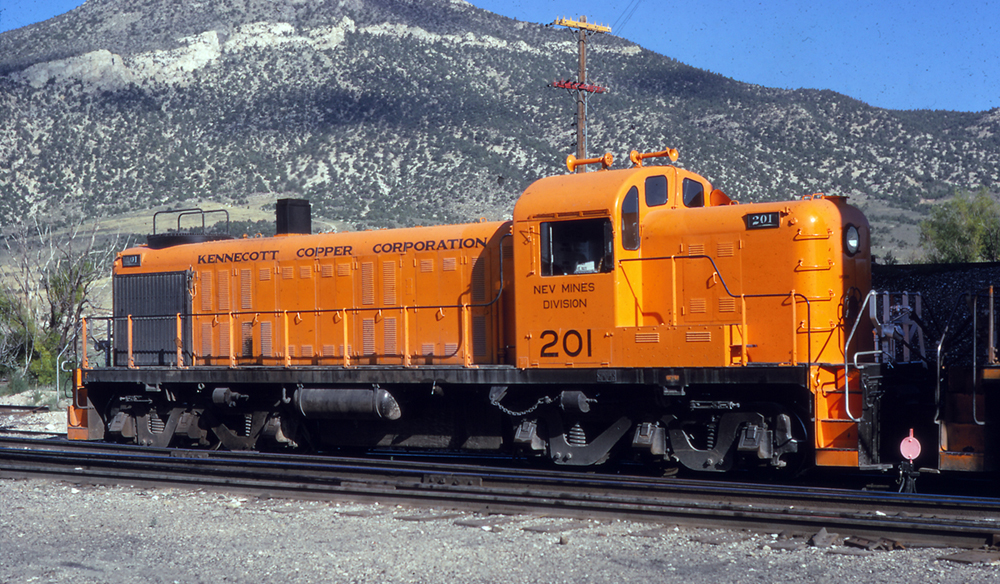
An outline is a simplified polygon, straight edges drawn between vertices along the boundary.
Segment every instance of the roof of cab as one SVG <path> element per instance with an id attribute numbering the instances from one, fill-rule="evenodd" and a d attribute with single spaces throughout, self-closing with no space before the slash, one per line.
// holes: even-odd
<path id="1" fill-rule="evenodd" d="M 636 184 L 648 176 L 667 174 L 673 176 L 677 170 L 673 165 L 650 166 L 613 170 L 602 170 L 582 173 L 566 174 L 543 178 L 529 185 L 516 203 L 513 216 L 515 221 L 523 221 L 536 217 L 571 216 L 605 216 L 618 207 L 619 198 L 630 185 Z"/>

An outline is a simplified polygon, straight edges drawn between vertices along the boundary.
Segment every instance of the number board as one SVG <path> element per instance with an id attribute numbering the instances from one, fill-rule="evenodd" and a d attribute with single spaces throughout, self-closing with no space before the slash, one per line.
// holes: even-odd
<path id="1" fill-rule="evenodd" d="M 122 267 L 139 267 L 141 262 L 139 254 L 131 254 L 127 255 L 122 255 Z"/>
<path id="2" fill-rule="evenodd" d="M 751 213 L 744 216 L 747 230 L 757 229 L 778 228 L 780 224 L 780 214 L 776 211 L 771 212 L 759 213 Z"/>

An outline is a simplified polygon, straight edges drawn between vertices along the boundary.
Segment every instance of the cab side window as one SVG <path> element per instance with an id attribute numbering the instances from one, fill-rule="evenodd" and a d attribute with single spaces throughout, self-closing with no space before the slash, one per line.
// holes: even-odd
<path id="1" fill-rule="evenodd" d="M 652 207 L 661 206 L 667 203 L 668 197 L 667 180 L 666 176 L 658 175 L 645 178 L 645 202 L 647 207 Z"/>
<path id="2" fill-rule="evenodd" d="M 631 250 L 638 250 L 640 245 L 639 220 L 639 213 L 638 190 L 634 185 L 630 189 L 623 200 L 621 213 L 622 221 L 622 243 L 624 249 Z"/>
<path id="3" fill-rule="evenodd" d="M 684 205 L 689 208 L 704 207 L 704 187 L 700 182 L 686 178 L 683 181 L 683 197 Z"/>
<path id="4" fill-rule="evenodd" d="M 575 274 L 588 274 L 610 272 L 613 268 L 613 253 L 611 221 L 607 219 L 586 219 L 554 222 L 542 222 L 541 227 L 541 270 L 543 276 L 551 276 Z"/>

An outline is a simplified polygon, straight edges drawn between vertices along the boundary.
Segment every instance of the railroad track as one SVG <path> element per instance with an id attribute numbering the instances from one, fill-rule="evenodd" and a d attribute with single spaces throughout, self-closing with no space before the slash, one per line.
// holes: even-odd
<path id="1" fill-rule="evenodd" d="M 10 405 L 0 404 L 0 417 L 7 416 L 23 416 L 32 414 L 47 413 L 51 411 L 49 406 L 25 405 Z M 0 422 L 0 434 L 7 435 L 46 437 L 57 436 L 66 437 L 66 432 L 45 431 L 33 430 L 26 430 L 15 428 L 9 428 Z"/>
<path id="2" fill-rule="evenodd" d="M 850 490 L 545 471 L 535 468 L 499 468 L 455 463 L 162 449 L 17 438 L 0 438 L 0 477 L 42 477 L 80 483 L 126 484 L 161 487 L 174 486 L 299 498 L 364 501 L 473 510 L 504 514 L 535 513 L 581 518 L 614 518 L 718 528 L 740 528 L 766 532 L 814 533 L 824 527 L 829 531 L 872 539 L 886 538 L 906 544 L 929 544 L 973 548 L 992 542 L 1000 532 L 1000 500 L 966 497 L 867 492 Z"/>
<path id="3" fill-rule="evenodd" d="M 0 415 L 10 414 L 21 415 L 40 413 L 45 413 L 50 411 L 49 406 L 17 405 L 4 405 L 0 404 Z"/>

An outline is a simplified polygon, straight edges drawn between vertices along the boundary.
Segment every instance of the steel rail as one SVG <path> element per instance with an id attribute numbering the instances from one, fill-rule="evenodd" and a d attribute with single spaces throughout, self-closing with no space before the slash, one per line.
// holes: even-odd
<path id="1" fill-rule="evenodd" d="M 887 537 L 901 542 L 973 547 L 988 543 L 1000 530 L 1000 500 L 854 491 L 837 489 L 605 475 L 447 463 L 162 449 L 0 438 L 0 476 L 32 476 L 74 482 L 171 486 L 254 493 L 293 498 L 375 501 L 421 506 L 444 507 L 496 513 L 543 513 L 568 517 L 613 518 L 699 526 L 810 533 L 824 527 L 833 532 L 871 538 Z"/>

